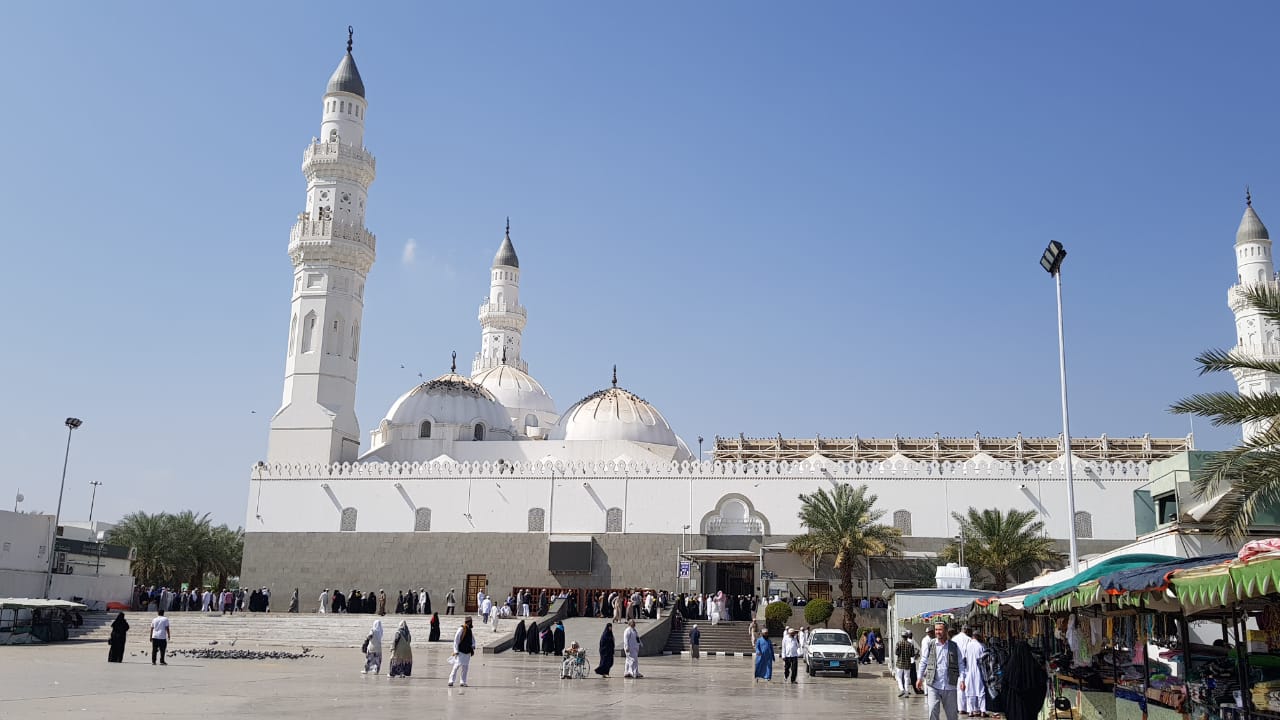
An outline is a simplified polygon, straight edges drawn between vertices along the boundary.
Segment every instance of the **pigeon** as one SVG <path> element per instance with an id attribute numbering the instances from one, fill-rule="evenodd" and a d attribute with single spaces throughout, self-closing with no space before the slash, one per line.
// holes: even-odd
<path id="1" fill-rule="evenodd" d="M 213 640 L 208 643 L 210 645 L 217 645 L 218 643 L 218 641 L 217 640 Z"/>

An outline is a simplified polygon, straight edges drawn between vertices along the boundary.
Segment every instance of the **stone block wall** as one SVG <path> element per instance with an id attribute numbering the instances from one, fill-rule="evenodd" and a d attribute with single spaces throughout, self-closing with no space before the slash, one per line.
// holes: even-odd
<path id="1" fill-rule="evenodd" d="M 455 588 L 459 614 L 464 606 L 467 574 L 486 574 L 490 593 L 501 600 L 514 587 L 616 588 L 647 587 L 675 589 L 680 536 L 656 534 L 602 534 L 594 536 L 591 574 L 552 574 L 548 569 L 549 538 L 543 533 L 410 533 L 329 532 L 325 533 L 246 533 L 241 578 L 243 588 L 269 587 L 275 599 L 273 610 L 283 609 L 293 588 L 300 588 L 300 612 L 316 612 L 320 593 L 327 588 L 385 591 L 392 602 L 398 591 L 425 587 L 430 594 L 434 611 L 443 611 L 445 597 L 450 588 Z"/>

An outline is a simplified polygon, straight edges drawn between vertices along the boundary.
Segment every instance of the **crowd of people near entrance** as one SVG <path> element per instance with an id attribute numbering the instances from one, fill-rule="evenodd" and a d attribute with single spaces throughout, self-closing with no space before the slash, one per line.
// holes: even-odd
<path id="1" fill-rule="evenodd" d="M 225 589 L 218 591 L 213 588 L 175 589 L 162 586 L 150 586 L 136 585 L 132 590 L 130 608 L 135 611 L 155 611 L 161 608 L 168 612 L 219 612 L 227 615 L 237 611 L 260 612 L 270 612 L 270 593 L 267 587 L 252 590 L 240 589 Z M 296 612 L 296 593 L 295 589 L 295 605 L 291 612 Z"/>

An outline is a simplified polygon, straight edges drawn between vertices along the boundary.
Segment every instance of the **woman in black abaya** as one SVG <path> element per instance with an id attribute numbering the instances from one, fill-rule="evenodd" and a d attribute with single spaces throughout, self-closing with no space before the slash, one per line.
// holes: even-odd
<path id="1" fill-rule="evenodd" d="M 120 612 L 111 625 L 111 632 L 109 642 L 109 648 L 108 662 L 113 662 L 118 663 L 122 662 L 129 625 L 125 618 L 124 612 Z"/>
<path id="2" fill-rule="evenodd" d="M 549 624 L 543 628 L 541 634 L 541 650 L 544 655 L 549 655 L 554 653 L 554 624 Z"/>
<path id="3" fill-rule="evenodd" d="M 512 649 L 516 652 L 523 652 L 526 638 L 526 629 L 524 621 L 520 620 L 514 631 L 514 637 Z"/>
<path id="4" fill-rule="evenodd" d="M 552 628 L 553 646 L 553 653 L 558 657 L 563 655 L 565 646 L 565 632 L 563 624 L 559 621 L 556 621 Z"/>
<path id="5" fill-rule="evenodd" d="M 525 650 L 528 655 L 537 655 L 541 650 L 538 622 L 531 620 L 528 625 L 526 635 L 526 641 Z"/>
<path id="6" fill-rule="evenodd" d="M 607 679 L 614 663 L 615 653 L 615 642 L 611 623 L 606 623 L 604 630 L 600 638 L 599 643 L 600 662 L 598 667 L 595 669 L 595 673 Z"/>
<path id="7" fill-rule="evenodd" d="M 1048 684 L 1047 674 L 1041 663 L 1036 660 L 1027 641 L 1016 641 L 1002 670 L 1003 681 L 1002 694 L 1008 720 L 1035 720 L 1043 708 Z"/>
<path id="8" fill-rule="evenodd" d="M 437 642 L 440 638 L 440 624 L 438 614 L 433 613 L 430 622 L 430 627 L 428 641 L 431 642 Z"/>

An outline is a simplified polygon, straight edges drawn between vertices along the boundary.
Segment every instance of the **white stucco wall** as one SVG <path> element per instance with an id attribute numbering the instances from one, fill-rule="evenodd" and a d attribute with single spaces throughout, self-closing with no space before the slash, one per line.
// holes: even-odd
<path id="1" fill-rule="evenodd" d="M 49 562 L 48 550 L 53 533 L 55 518 L 51 515 L 26 514 L 9 511 L 0 511 L 0 570 L 43 573 L 47 571 Z"/>
<path id="2" fill-rule="evenodd" d="M 742 497 L 770 535 L 800 534 L 798 495 L 843 482 L 868 485 L 889 524 L 898 509 L 911 512 L 912 536 L 949 537 L 958 529 L 949 513 L 966 511 L 968 507 L 1035 510 L 1044 518 L 1050 537 L 1067 536 L 1066 487 L 1059 463 L 1041 466 L 1038 473 L 1023 474 L 1004 463 L 970 463 L 930 467 L 914 464 L 815 465 L 773 466 L 746 471 L 735 466 L 706 463 L 623 465 L 608 462 L 574 464 L 518 463 L 499 475 L 496 464 L 360 464 L 349 466 L 270 466 L 252 476 L 245 529 L 250 532 L 331 532 L 340 530 L 342 508 L 357 509 L 357 531 L 388 532 L 413 531 L 416 507 L 430 507 L 432 532 L 526 532 L 530 508 L 542 508 L 547 518 L 543 533 L 605 533 L 607 509 L 622 508 L 625 532 L 681 534 L 688 524 L 699 534 L 727 497 Z M 1094 539 L 1134 539 L 1132 491 L 1147 482 L 1146 463 L 1076 463 L 1076 510 L 1090 513 Z"/>

